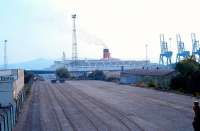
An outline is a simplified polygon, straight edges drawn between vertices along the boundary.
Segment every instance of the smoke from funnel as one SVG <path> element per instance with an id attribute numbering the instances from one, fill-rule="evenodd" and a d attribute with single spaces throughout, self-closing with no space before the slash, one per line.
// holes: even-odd
<path id="1" fill-rule="evenodd" d="M 106 44 L 102 41 L 104 40 L 102 40 L 99 38 L 98 38 L 94 35 L 88 33 L 84 31 L 80 31 L 79 33 L 81 33 L 79 35 L 80 39 L 84 41 L 85 43 L 94 45 L 103 46 L 103 48 L 107 48 Z"/>

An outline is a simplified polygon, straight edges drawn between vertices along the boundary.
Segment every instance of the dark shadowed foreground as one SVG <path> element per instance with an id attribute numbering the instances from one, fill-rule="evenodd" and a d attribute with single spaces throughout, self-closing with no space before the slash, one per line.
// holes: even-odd
<path id="1" fill-rule="evenodd" d="M 34 83 L 30 97 L 24 106 L 24 107 L 14 131 L 193 131 L 192 124 L 193 115 L 192 108 L 192 103 L 194 99 L 193 97 L 179 95 L 147 89 L 140 88 L 99 81 L 68 81 L 62 84 L 52 84 L 49 82 L 38 82 Z"/>

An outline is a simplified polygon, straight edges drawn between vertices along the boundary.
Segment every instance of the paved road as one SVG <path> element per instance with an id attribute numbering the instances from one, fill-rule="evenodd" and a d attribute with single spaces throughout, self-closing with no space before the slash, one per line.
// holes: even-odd
<path id="1" fill-rule="evenodd" d="M 154 90 L 134 87 L 107 82 L 97 81 L 68 81 L 62 84 L 52 84 L 46 81 L 42 82 L 39 81 L 34 83 L 31 94 L 24 107 L 14 131 L 193 131 L 191 123 L 193 118 L 192 105 L 194 98 L 170 93 L 156 91 Z"/>

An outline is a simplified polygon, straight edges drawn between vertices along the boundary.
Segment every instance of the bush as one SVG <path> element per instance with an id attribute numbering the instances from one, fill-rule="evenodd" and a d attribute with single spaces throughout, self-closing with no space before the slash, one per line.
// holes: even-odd
<path id="1" fill-rule="evenodd" d="M 24 72 L 24 83 L 27 84 L 31 82 L 33 80 L 34 76 L 33 72 L 25 71 Z"/>
<path id="2" fill-rule="evenodd" d="M 200 70 L 196 71 L 191 74 L 190 86 L 191 84 L 190 92 L 193 92 L 200 93 Z"/>
<path id="3" fill-rule="evenodd" d="M 135 84 L 135 86 L 140 87 L 146 87 L 146 84 L 143 82 L 139 82 Z"/>
<path id="4" fill-rule="evenodd" d="M 175 68 L 176 70 L 179 74 L 172 78 L 170 84 L 171 89 L 177 90 L 193 94 L 198 94 L 200 91 L 200 65 L 192 56 L 184 60 L 177 63 Z"/>
<path id="5" fill-rule="evenodd" d="M 103 72 L 104 71 L 96 70 L 94 71 L 88 75 L 89 80 L 90 79 L 97 80 L 104 80 L 105 76 Z"/>
<path id="6" fill-rule="evenodd" d="M 70 73 L 69 72 L 66 68 L 63 67 L 56 70 L 56 75 L 59 79 L 63 79 L 68 78 L 70 77 Z"/>
<path id="7" fill-rule="evenodd" d="M 187 90 L 187 79 L 183 76 L 180 74 L 176 76 L 171 79 L 170 85 L 171 89 L 178 90 Z"/>
<path id="8" fill-rule="evenodd" d="M 149 87 L 156 87 L 156 83 L 152 80 L 148 82 L 147 85 Z"/>
<path id="9" fill-rule="evenodd" d="M 110 77 L 106 79 L 106 81 L 113 82 L 119 82 L 121 80 L 118 78 L 114 77 Z"/>
<path id="10" fill-rule="evenodd" d="M 177 63 L 175 69 L 175 70 L 185 77 L 187 77 L 191 75 L 192 73 L 193 72 L 199 70 L 200 65 L 198 64 L 200 63 L 196 62 L 195 58 L 191 56 L 191 57 L 188 58 Z"/>

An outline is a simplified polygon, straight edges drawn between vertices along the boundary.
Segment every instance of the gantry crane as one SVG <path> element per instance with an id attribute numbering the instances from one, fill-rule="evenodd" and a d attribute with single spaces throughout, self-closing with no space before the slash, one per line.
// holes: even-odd
<path id="1" fill-rule="evenodd" d="M 180 34 L 178 34 L 176 35 L 177 43 L 177 48 L 178 52 L 176 58 L 176 62 L 178 62 L 182 59 L 180 58 L 184 59 L 188 57 L 189 57 L 190 53 L 189 51 L 185 51 L 185 47 L 184 42 L 182 42 Z"/>
<path id="2" fill-rule="evenodd" d="M 168 45 L 164 38 L 164 34 L 160 34 L 160 43 L 161 51 L 160 55 L 159 64 L 167 65 L 171 64 L 171 60 L 173 52 L 168 50 Z M 164 58 L 166 58 L 166 62 L 165 59 Z"/>
<path id="3" fill-rule="evenodd" d="M 191 33 L 192 45 L 192 54 L 196 59 L 199 63 L 200 61 L 200 47 L 199 42 L 200 41 L 196 40 L 196 36 L 195 33 Z"/>

